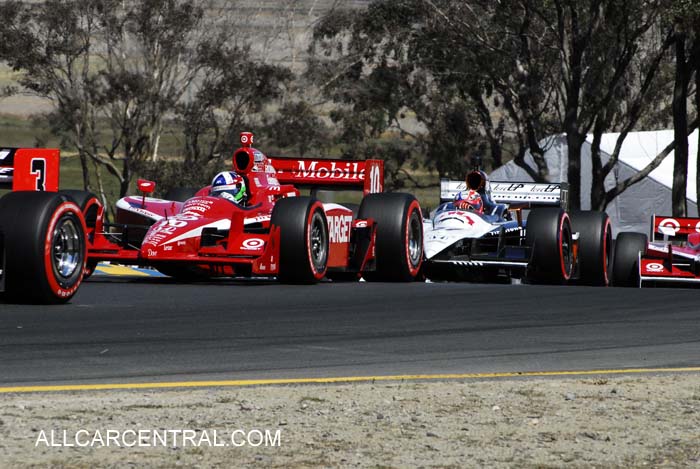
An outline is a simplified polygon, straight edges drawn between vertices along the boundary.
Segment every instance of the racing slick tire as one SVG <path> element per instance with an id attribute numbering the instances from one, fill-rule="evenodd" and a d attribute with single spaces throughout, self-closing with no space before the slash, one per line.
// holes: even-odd
<path id="1" fill-rule="evenodd" d="M 91 192 L 79 190 L 60 190 L 59 193 L 68 197 L 76 203 L 80 208 L 85 220 L 85 224 L 87 229 L 86 236 L 88 244 L 93 242 L 94 238 L 94 232 L 99 214 L 100 209 L 102 205 L 98 198 Z M 84 270 L 83 279 L 84 281 L 94 273 L 97 266 L 97 261 L 88 259 Z"/>
<path id="2" fill-rule="evenodd" d="M 612 285 L 623 287 L 639 287 L 640 283 L 639 264 L 639 258 L 640 252 L 643 256 L 647 251 L 648 239 L 645 234 L 633 232 L 623 232 L 618 234 L 615 245 L 612 268 Z"/>
<path id="3" fill-rule="evenodd" d="M 612 265 L 612 232 L 610 218 L 605 212 L 591 211 L 574 211 L 570 213 L 572 231 L 579 233 L 578 248 L 578 261 L 579 283 L 594 286 L 607 286 L 610 282 L 610 269 Z"/>
<path id="4" fill-rule="evenodd" d="M 363 272 L 363 278 L 367 281 L 414 281 L 419 276 L 423 259 L 423 221 L 420 206 L 416 198 L 412 195 L 404 193 L 375 193 L 366 195 L 362 201 L 358 215 L 359 219 L 373 219 L 376 224 L 376 239 L 375 243 L 376 261 L 376 270 Z"/>
<path id="5" fill-rule="evenodd" d="M 198 192 L 197 188 L 186 188 L 172 188 L 167 191 L 164 197 L 164 200 L 183 202 L 195 196 L 196 192 Z"/>
<path id="6" fill-rule="evenodd" d="M 278 277 L 281 282 L 293 284 L 309 284 L 318 282 L 326 274 L 329 250 L 329 241 L 328 224 L 322 203 L 312 197 L 289 197 L 277 201 L 272 212 L 271 225 L 280 228 L 280 256 Z"/>
<path id="7" fill-rule="evenodd" d="M 531 248 L 531 259 L 527 273 L 527 280 L 538 283 L 561 284 L 567 282 L 571 277 L 573 268 L 572 231 L 569 215 L 562 208 L 538 208 L 531 211 L 528 217 L 526 227 L 526 245 Z"/>
<path id="8" fill-rule="evenodd" d="M 86 261 L 85 221 L 79 206 L 65 195 L 47 192 L 11 192 L 0 199 L 0 230 L 4 236 L 6 283 L 5 299 L 22 303 L 47 304 L 65 303 L 75 294 L 83 278 Z"/>

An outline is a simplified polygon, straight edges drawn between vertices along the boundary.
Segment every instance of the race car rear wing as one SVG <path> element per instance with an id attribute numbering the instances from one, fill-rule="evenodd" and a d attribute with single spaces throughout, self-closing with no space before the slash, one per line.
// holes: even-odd
<path id="1" fill-rule="evenodd" d="M 662 216 L 654 214 L 652 215 L 650 239 L 653 241 L 659 240 L 670 241 L 687 241 L 689 236 L 695 234 L 700 234 L 700 218 Z"/>
<path id="2" fill-rule="evenodd" d="M 57 191 L 59 183 L 59 165 L 60 153 L 58 149 L 0 148 L 0 189 L 9 189 L 15 191 Z"/>
<path id="3" fill-rule="evenodd" d="M 292 184 L 297 187 L 302 186 L 323 189 L 331 189 L 362 188 L 364 194 L 384 192 L 384 180 L 383 161 L 370 159 L 366 160 L 344 160 L 336 159 L 268 157 L 269 161 L 276 171 L 276 176 L 280 184 Z"/>
<path id="4" fill-rule="evenodd" d="M 505 203 L 524 207 L 549 206 L 560 206 L 566 209 L 568 205 L 568 183 L 544 183 L 497 181 L 491 181 L 487 183 L 490 188 L 490 195 L 494 203 Z M 440 181 L 441 188 L 440 203 L 453 200 L 459 192 L 467 190 L 466 181 L 449 180 L 445 178 Z"/>

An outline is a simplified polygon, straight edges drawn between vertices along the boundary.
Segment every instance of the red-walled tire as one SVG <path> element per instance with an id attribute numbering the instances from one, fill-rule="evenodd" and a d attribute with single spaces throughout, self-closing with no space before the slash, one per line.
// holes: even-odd
<path id="1" fill-rule="evenodd" d="M 639 256 L 645 256 L 648 246 L 648 239 L 645 234 L 633 232 L 623 232 L 618 234 L 615 242 L 614 257 L 612 272 L 612 282 L 613 286 L 624 287 L 640 287 L 640 282 Z"/>
<path id="2" fill-rule="evenodd" d="M 568 281 L 571 277 L 573 267 L 572 230 L 569 216 L 562 208 L 539 208 L 531 211 L 528 217 L 526 227 L 526 245 L 530 247 L 532 251 L 531 259 L 527 273 L 527 280 L 538 283 L 561 284 Z"/>
<path id="3" fill-rule="evenodd" d="M 579 233 L 578 252 L 579 283 L 594 286 L 606 286 L 610 284 L 610 280 L 612 265 L 612 230 L 609 216 L 605 212 L 591 211 L 575 211 L 570 213 L 572 230 Z"/>
<path id="4" fill-rule="evenodd" d="M 322 203 L 312 197 L 290 197 L 277 201 L 273 210 L 271 218 L 271 225 L 280 227 L 280 260 L 278 277 L 281 282 L 295 284 L 309 284 L 318 282 L 326 274 L 329 250 L 329 240 L 328 225 Z"/>
<path id="5" fill-rule="evenodd" d="M 52 304 L 67 302 L 76 292 L 83 278 L 86 261 L 85 221 L 82 212 L 76 203 L 64 195 L 44 192 L 12 192 L 0 199 L 0 229 L 4 233 L 6 273 L 6 299 L 23 303 Z"/>
<path id="6" fill-rule="evenodd" d="M 97 197 L 91 192 L 79 190 L 62 190 L 58 193 L 68 197 L 76 203 L 81 208 L 87 229 L 86 234 L 86 240 L 89 247 L 94 241 L 95 229 L 100 212 L 102 208 L 102 204 Z M 97 261 L 88 259 L 84 271 L 83 280 L 87 279 L 94 273 L 97 266 Z"/>
<path id="7" fill-rule="evenodd" d="M 376 270 L 363 272 L 363 278 L 368 281 L 413 281 L 418 278 L 423 260 L 423 223 L 420 205 L 414 196 L 406 193 L 377 193 L 367 195 L 363 200 L 358 213 L 358 219 L 373 219 L 376 224 Z"/>

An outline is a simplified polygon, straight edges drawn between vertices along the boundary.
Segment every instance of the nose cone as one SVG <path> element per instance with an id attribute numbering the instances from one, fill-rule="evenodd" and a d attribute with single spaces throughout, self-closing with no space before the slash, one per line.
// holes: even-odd
<path id="1" fill-rule="evenodd" d="M 482 236 L 493 228 L 490 224 L 486 222 L 477 215 L 473 213 L 457 210 L 445 211 L 436 215 L 433 224 L 432 229 L 425 230 L 424 252 L 427 259 L 431 258 L 462 239 L 469 239 L 478 238 Z"/>

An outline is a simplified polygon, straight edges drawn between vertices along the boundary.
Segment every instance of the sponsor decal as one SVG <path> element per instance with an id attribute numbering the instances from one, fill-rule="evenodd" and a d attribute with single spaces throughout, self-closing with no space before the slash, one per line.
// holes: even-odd
<path id="1" fill-rule="evenodd" d="M 441 213 L 439 217 L 434 221 L 437 223 L 442 222 L 448 220 L 457 220 L 463 223 L 467 223 L 471 226 L 474 225 L 474 220 L 470 217 L 463 211 L 453 210 L 454 211 L 445 212 Z"/>
<path id="2" fill-rule="evenodd" d="M 0 160 L 4 160 L 5 159 L 11 154 L 11 150 L 0 150 Z"/>
<path id="3" fill-rule="evenodd" d="M 659 229 L 662 234 L 671 235 L 675 235 L 680 229 L 680 223 L 676 220 L 672 218 L 667 218 L 659 221 Z"/>
<path id="4" fill-rule="evenodd" d="M 264 161 L 265 158 L 263 153 L 257 150 L 255 150 L 254 153 L 254 162 L 260 162 Z"/>
<path id="5" fill-rule="evenodd" d="M 661 272 L 664 270 L 664 266 L 662 264 L 658 263 L 653 263 L 653 262 L 645 265 L 646 270 L 650 272 Z"/>
<path id="6" fill-rule="evenodd" d="M 360 169 L 360 162 L 341 162 L 339 165 L 336 161 L 328 162 L 324 162 L 314 161 L 310 162 L 304 161 L 299 161 L 297 171 L 293 174 L 298 178 L 332 180 L 348 180 L 359 181 L 364 180 L 364 168 Z"/>
<path id="7" fill-rule="evenodd" d="M 699 220 L 695 226 L 695 230 L 696 232 L 700 233 L 700 222 Z"/>
<path id="8" fill-rule="evenodd" d="M 130 202 L 129 203 L 129 211 L 135 213 L 145 216 L 145 217 L 157 220 L 161 220 L 163 217 L 148 210 L 144 209 L 139 206 L 136 206 Z"/>
<path id="9" fill-rule="evenodd" d="M 368 222 L 364 220 L 360 220 L 355 222 L 355 227 L 360 228 L 365 228 L 368 226 Z"/>
<path id="10" fill-rule="evenodd" d="M 352 215 L 343 215 L 341 216 L 328 216 L 328 227 L 330 242 L 335 243 L 342 243 L 349 242 L 350 236 L 350 229 L 352 222 Z"/>
<path id="11" fill-rule="evenodd" d="M 495 184 L 491 187 L 493 191 L 518 192 L 530 192 L 553 193 L 560 190 L 560 184 L 542 184 L 516 183 L 506 184 L 500 183 L 502 184 Z"/>
<path id="12" fill-rule="evenodd" d="M 188 211 L 177 215 L 168 219 L 162 220 L 152 228 L 143 244 L 148 245 L 156 246 L 173 234 L 180 228 L 187 226 L 191 221 L 195 221 L 202 218 L 202 214 L 192 211 Z"/>
<path id="13" fill-rule="evenodd" d="M 259 222 L 268 221 L 271 219 L 271 215 L 258 215 L 258 216 L 247 218 L 244 220 L 244 224 L 256 223 Z"/>
<path id="14" fill-rule="evenodd" d="M 264 244 L 263 240 L 259 238 L 250 238 L 244 241 L 243 241 L 241 245 L 241 249 L 248 250 L 258 250 L 262 248 Z"/>

